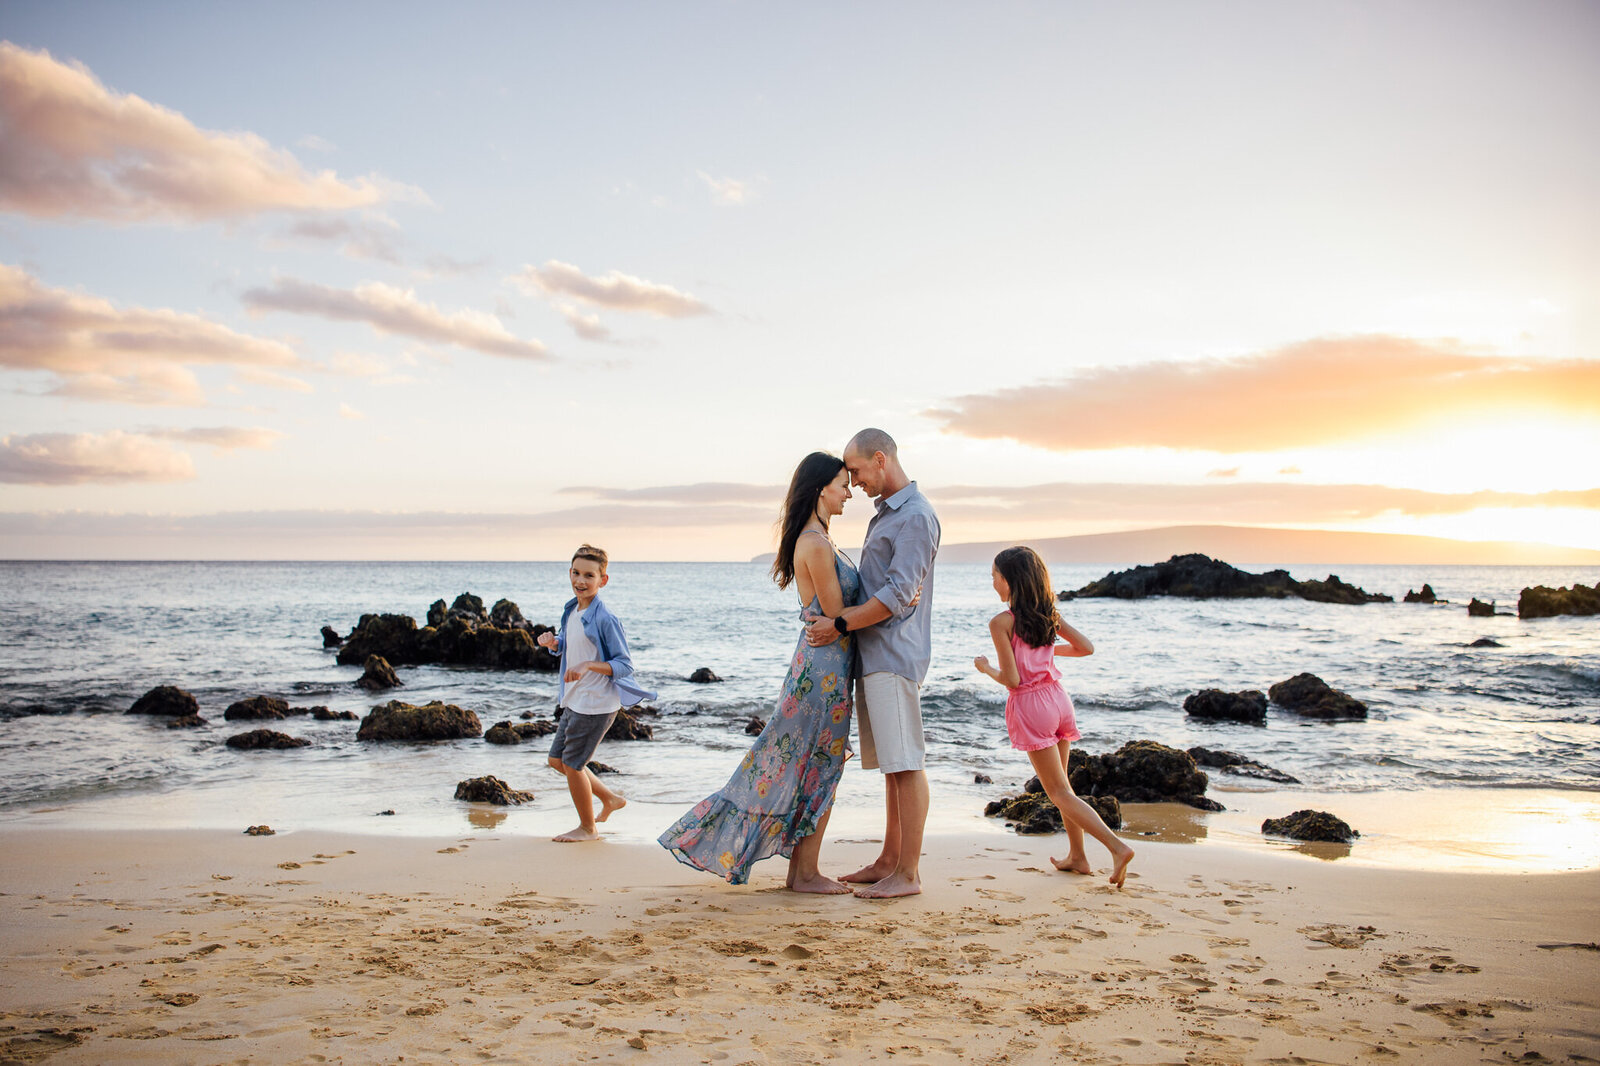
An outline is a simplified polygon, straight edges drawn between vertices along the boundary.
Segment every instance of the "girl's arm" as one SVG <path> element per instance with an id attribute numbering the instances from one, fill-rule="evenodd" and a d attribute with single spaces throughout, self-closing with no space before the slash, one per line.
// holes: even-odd
<path id="1" fill-rule="evenodd" d="M 1094 647 L 1087 637 L 1063 620 L 1057 625 L 1057 633 L 1067 643 L 1055 645 L 1053 652 L 1054 656 L 1077 657 L 1093 655 Z"/>
<path id="2" fill-rule="evenodd" d="M 991 665 L 987 657 L 979 655 L 974 661 L 975 668 L 1007 688 L 1013 688 L 1020 684 L 1020 673 L 1016 664 L 1010 641 L 1013 624 L 1011 612 L 1002 612 L 991 620 L 989 627 L 995 650 L 998 667 Z"/>

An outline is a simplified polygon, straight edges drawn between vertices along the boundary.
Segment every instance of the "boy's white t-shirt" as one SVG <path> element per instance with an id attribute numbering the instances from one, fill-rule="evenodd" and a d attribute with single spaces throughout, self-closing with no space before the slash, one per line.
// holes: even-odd
<path id="1" fill-rule="evenodd" d="M 589 715 L 605 715 L 621 709 L 621 702 L 611 677 L 603 673 L 584 671 L 576 682 L 566 682 L 561 704 L 570 712 Z M 581 663 L 598 659 L 598 653 L 594 643 L 587 637 L 582 624 L 586 610 L 575 610 L 568 620 L 566 642 L 566 662 L 569 669 Z"/>

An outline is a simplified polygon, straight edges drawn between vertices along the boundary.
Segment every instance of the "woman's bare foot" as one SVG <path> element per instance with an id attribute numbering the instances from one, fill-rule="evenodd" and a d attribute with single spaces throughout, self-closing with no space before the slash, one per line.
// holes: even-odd
<path id="1" fill-rule="evenodd" d="M 596 822 L 605 822 L 614 811 L 619 810 L 627 805 L 626 799 L 620 796 L 615 796 L 612 802 L 601 801 L 602 803 L 600 812 L 596 816 Z"/>
<path id="2" fill-rule="evenodd" d="M 873 884 L 855 890 L 854 894 L 860 898 L 893 898 L 921 894 L 920 880 L 908 878 L 898 872 L 893 872 Z"/>
<path id="3" fill-rule="evenodd" d="M 786 888 L 793 892 L 820 894 L 846 894 L 852 891 L 847 885 L 819 873 L 809 877 L 794 877 L 786 882 Z"/>
<path id="4" fill-rule="evenodd" d="M 880 858 L 867 866 L 857 871 L 841 876 L 839 880 L 846 883 L 872 885 L 894 872 L 894 865 Z"/>
<path id="5" fill-rule="evenodd" d="M 1120 889 L 1123 887 L 1127 868 L 1134 857 L 1134 850 L 1124 844 L 1122 850 L 1114 853 L 1114 867 L 1108 881 Z"/>
<path id="6" fill-rule="evenodd" d="M 1065 872 L 1071 872 L 1083 875 L 1089 875 L 1093 872 L 1085 853 L 1070 854 L 1064 859 L 1050 858 L 1051 862 L 1058 871 Z"/>
<path id="7" fill-rule="evenodd" d="M 597 831 L 585 829 L 581 826 L 551 839 L 556 842 L 578 842 L 597 841 L 602 838 Z"/>

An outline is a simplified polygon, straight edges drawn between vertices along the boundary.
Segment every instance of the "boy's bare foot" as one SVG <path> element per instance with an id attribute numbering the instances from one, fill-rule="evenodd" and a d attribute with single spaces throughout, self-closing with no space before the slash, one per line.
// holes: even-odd
<path id="1" fill-rule="evenodd" d="M 872 885 L 894 872 L 894 865 L 880 859 L 857 871 L 841 876 L 839 880 L 846 883 Z"/>
<path id="2" fill-rule="evenodd" d="M 1053 857 L 1050 860 L 1057 870 L 1063 872 L 1071 872 L 1083 875 L 1090 875 L 1093 871 L 1085 854 L 1069 854 L 1065 859 L 1057 859 Z"/>
<path id="3" fill-rule="evenodd" d="M 602 839 L 598 831 L 588 830 L 581 826 L 552 838 L 556 842 L 578 842 L 597 841 Z"/>
<path id="4" fill-rule="evenodd" d="M 596 815 L 596 821 L 601 822 L 605 822 L 614 811 L 619 810 L 627 805 L 626 799 L 620 796 L 616 796 L 613 802 L 602 801 L 601 811 Z"/>
<path id="5" fill-rule="evenodd" d="M 1120 889 L 1123 887 L 1127 868 L 1135 854 L 1133 849 L 1124 845 L 1123 851 L 1114 855 L 1115 862 L 1113 870 L 1108 880 Z"/>
<path id="6" fill-rule="evenodd" d="M 853 891 L 858 898 L 893 898 L 921 894 L 920 881 L 907 878 L 898 872 L 894 872 L 875 883 Z"/>
<path id="7" fill-rule="evenodd" d="M 846 894 L 852 891 L 848 885 L 819 873 L 809 878 L 794 878 L 785 883 L 788 889 L 795 892 L 819 894 Z"/>

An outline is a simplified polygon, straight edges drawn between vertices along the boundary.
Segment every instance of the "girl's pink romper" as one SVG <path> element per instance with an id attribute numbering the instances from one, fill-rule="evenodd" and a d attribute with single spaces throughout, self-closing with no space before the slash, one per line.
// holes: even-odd
<path id="1" fill-rule="evenodd" d="M 1077 741 L 1081 735 L 1076 727 L 1073 703 L 1059 682 L 1060 673 L 1054 662 L 1053 645 L 1036 648 L 1028 645 L 1013 631 L 1011 643 L 1021 683 L 1008 691 L 1005 715 L 1008 732 L 1014 748 L 1027 752 L 1052 747 L 1063 741 Z"/>

